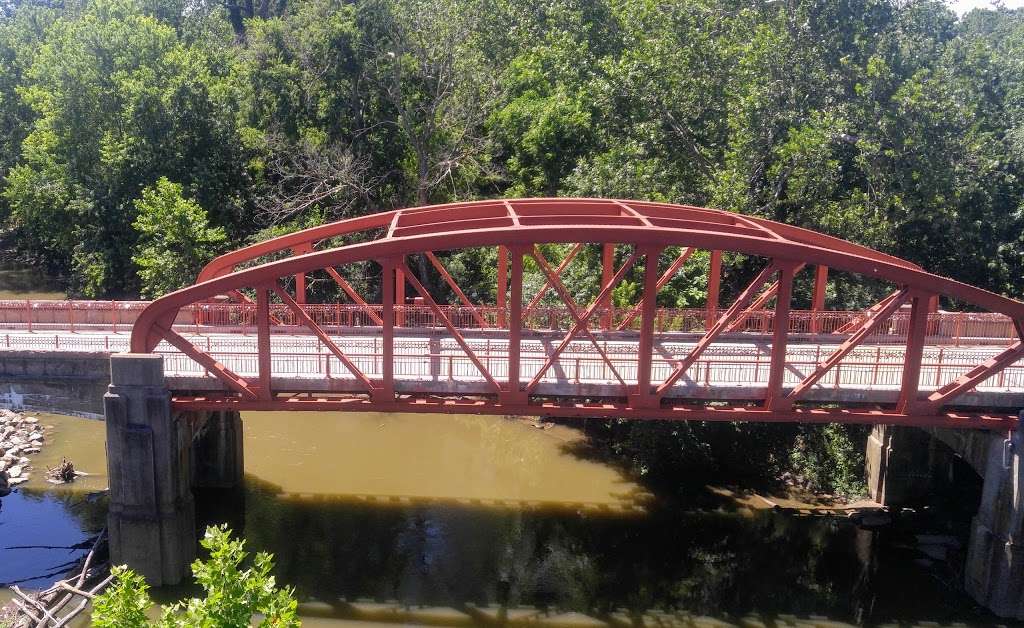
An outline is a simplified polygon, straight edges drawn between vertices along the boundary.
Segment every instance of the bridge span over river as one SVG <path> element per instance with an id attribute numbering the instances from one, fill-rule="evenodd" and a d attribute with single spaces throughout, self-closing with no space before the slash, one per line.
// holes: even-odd
<path id="1" fill-rule="evenodd" d="M 1019 484 L 1024 472 L 1015 446 L 1019 409 L 1024 406 L 1024 303 L 926 271 L 914 264 L 837 238 L 766 220 L 698 207 L 602 199 L 509 199 L 404 209 L 348 219 L 271 239 L 224 255 L 204 267 L 195 284 L 151 302 L 0 302 L 0 356 L 110 355 L 111 384 L 105 399 L 110 465 L 112 551 L 156 582 L 177 582 L 194 554 L 191 486 L 198 484 L 230 485 L 242 476 L 239 411 L 260 409 L 389 411 L 642 419 L 849 422 L 976 434 L 959 440 L 965 450 L 983 450 L 987 497 L 976 523 L 969 591 L 996 612 L 1024 618 L 1024 558 L 1017 556 L 1024 512 Z M 828 292 L 839 285 L 880 296 L 876 304 L 857 312 L 827 310 Z M 675 309 L 660 301 L 668 284 L 682 280 L 707 297 L 703 309 Z M 875 472 L 884 486 L 893 439 L 878 432 Z M 739 287 L 722 299 L 723 276 Z M 450 272 L 451 252 L 461 252 L 457 272 Z"/>
<path id="2" fill-rule="evenodd" d="M 669 419 L 835 421 L 1012 430 L 1017 408 L 1024 406 L 1024 304 L 926 271 L 911 263 L 823 234 L 722 211 L 644 202 L 591 199 L 525 199 L 475 202 L 391 211 L 342 221 L 286 235 L 223 255 L 204 268 L 194 285 L 151 302 L 0 303 L 4 348 L 161 355 L 176 409 L 388 410 Z M 825 309 L 830 271 L 835 282 L 869 288 L 885 297 L 863 312 L 838 312 Z M 659 294 L 682 274 L 707 291 L 707 307 L 690 311 L 659 307 Z M 465 276 L 494 276 L 493 290 L 461 284 L 443 263 L 450 251 L 471 251 L 480 268 L 461 268 Z M 582 303 L 562 277 L 590 275 L 591 297 Z M 720 303 L 721 276 L 747 277 L 729 303 Z M 809 286 L 809 309 L 793 310 L 794 285 Z M 311 303 L 329 282 L 344 302 Z M 963 311 L 938 312 L 940 298 Z M 634 290 L 615 293 L 628 280 Z"/>

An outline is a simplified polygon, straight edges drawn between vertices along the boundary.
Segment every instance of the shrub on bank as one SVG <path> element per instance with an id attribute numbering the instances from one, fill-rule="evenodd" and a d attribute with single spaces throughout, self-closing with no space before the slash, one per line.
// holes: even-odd
<path id="1" fill-rule="evenodd" d="M 230 530 L 225 526 L 210 526 L 200 544 L 211 553 L 207 561 L 196 560 L 192 565 L 193 576 L 205 591 L 206 597 L 186 600 L 166 609 L 158 622 L 151 624 L 147 615 L 152 604 L 148 594 L 148 586 L 142 577 L 123 566 L 113 568 L 114 580 L 108 590 L 94 600 L 92 625 L 97 628 L 182 628 L 189 627 L 218 628 L 244 628 L 250 626 L 253 616 L 262 616 L 259 626 L 289 628 L 301 625 L 297 615 L 297 603 L 290 588 L 278 588 L 272 575 L 273 561 L 271 554 L 262 552 L 255 555 L 251 568 L 240 569 L 247 556 L 242 539 L 232 539 Z"/>
<path id="2" fill-rule="evenodd" d="M 790 464 L 794 472 L 801 478 L 808 488 L 816 492 L 830 493 L 847 498 L 858 498 L 866 493 L 864 478 L 864 442 L 866 438 L 866 430 L 864 426 L 837 424 L 800 425 L 790 453 Z"/>

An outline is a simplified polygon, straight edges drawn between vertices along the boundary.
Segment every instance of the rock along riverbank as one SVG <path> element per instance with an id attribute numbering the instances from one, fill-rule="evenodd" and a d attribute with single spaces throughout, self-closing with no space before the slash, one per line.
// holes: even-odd
<path id="1" fill-rule="evenodd" d="M 27 482 L 33 469 L 29 456 L 40 452 L 45 441 L 44 428 L 36 417 L 23 414 L 5 409 L 0 409 L 0 497 L 8 494 L 13 486 Z"/>

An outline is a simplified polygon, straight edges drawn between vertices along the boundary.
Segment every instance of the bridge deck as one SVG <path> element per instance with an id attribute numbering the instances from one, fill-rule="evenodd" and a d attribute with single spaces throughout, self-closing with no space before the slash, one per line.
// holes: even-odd
<path id="1" fill-rule="evenodd" d="M 671 398 L 733 401 L 763 398 L 768 381 L 771 346 L 770 338 L 738 333 L 712 345 L 665 396 Z M 440 329 L 404 328 L 396 338 L 394 365 L 396 392 L 473 395 L 494 392 L 457 342 Z M 638 340 L 634 333 L 597 334 L 612 363 L 609 367 L 586 341 L 573 341 L 542 378 L 534 394 L 546 397 L 622 397 L 625 386 L 636 386 Z M 878 344 L 857 347 L 804 396 L 812 402 L 890 403 L 896 400 L 902 377 L 905 345 Z M 342 364 L 312 334 L 276 333 L 271 336 L 274 389 L 315 392 L 358 392 L 361 385 Z M 0 349 L 96 353 L 128 351 L 128 333 L 98 332 L 40 332 L 12 331 L 0 337 Z M 999 346 L 955 347 L 942 345 L 926 347 L 919 388 L 923 391 L 933 390 L 953 380 L 1001 350 Z M 242 377 L 256 377 L 258 370 L 257 336 L 234 333 L 184 334 L 192 342 Z M 1024 405 L 1024 359 L 993 376 L 957 400 L 957 405 L 980 407 L 1018 407 Z M 165 371 L 172 391 L 223 391 L 223 385 L 200 365 L 165 342 L 156 349 L 165 355 Z M 369 378 L 382 377 L 382 340 L 364 327 L 333 330 L 332 339 Z M 798 383 L 838 345 L 814 341 L 820 337 L 792 338 L 787 350 L 785 385 L 791 387 Z M 467 334 L 466 340 L 495 380 L 507 376 L 507 335 L 502 329 Z M 654 346 L 653 379 L 664 381 L 677 361 L 693 349 L 695 337 L 689 334 L 665 334 Z M 534 332 L 522 337 L 522 379 L 527 382 L 536 375 L 562 336 L 557 332 Z"/>

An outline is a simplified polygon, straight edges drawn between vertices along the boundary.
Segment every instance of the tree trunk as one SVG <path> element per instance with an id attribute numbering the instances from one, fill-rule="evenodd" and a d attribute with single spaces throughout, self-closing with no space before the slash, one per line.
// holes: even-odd
<path id="1" fill-rule="evenodd" d="M 417 198 L 416 205 L 421 207 L 429 204 L 429 172 L 427 158 L 423 150 L 417 150 L 418 181 L 417 184 Z M 436 301 L 440 299 L 431 274 L 429 274 L 426 255 L 421 253 L 416 256 L 417 269 L 419 278 L 424 287 Z"/>

